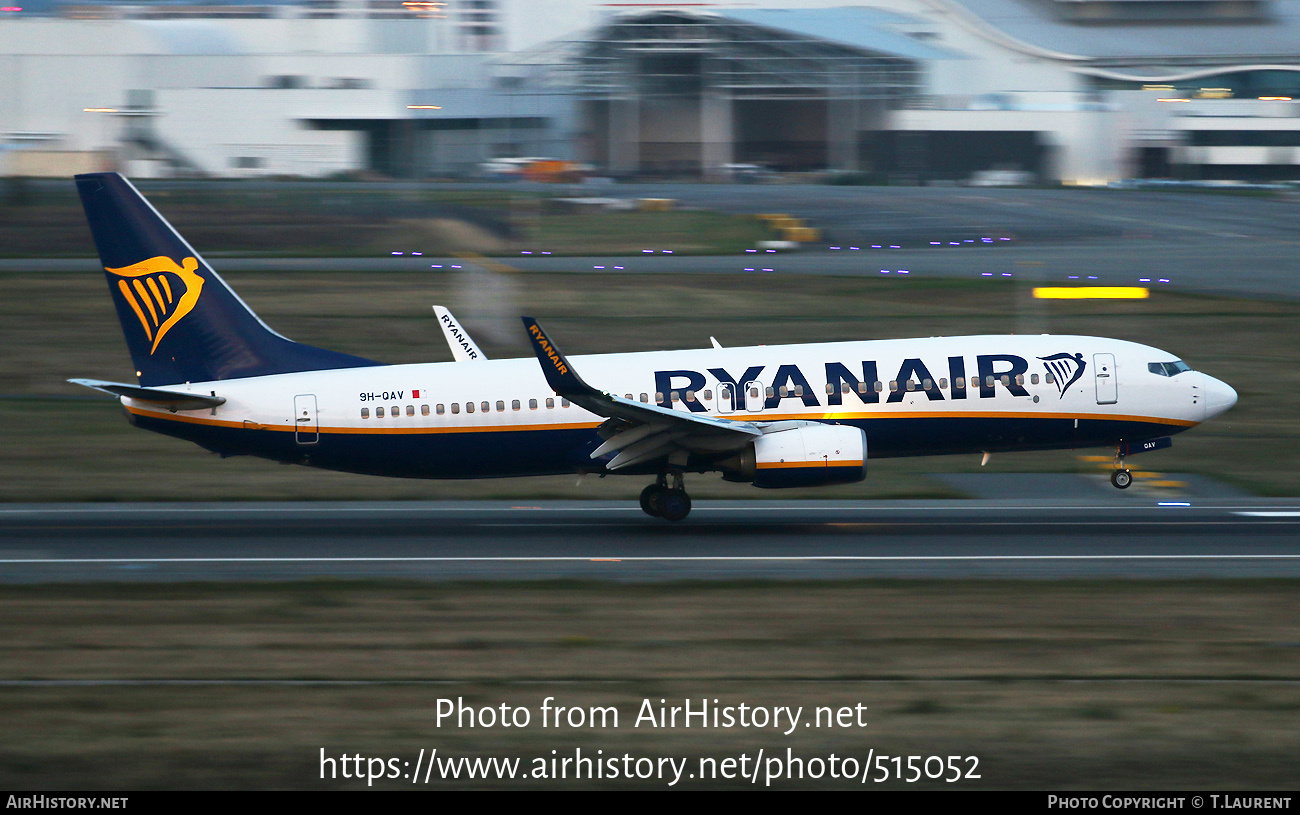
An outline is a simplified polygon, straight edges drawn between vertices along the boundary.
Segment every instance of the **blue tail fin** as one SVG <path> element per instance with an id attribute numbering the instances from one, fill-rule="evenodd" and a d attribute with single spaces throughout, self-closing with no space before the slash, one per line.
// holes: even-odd
<path id="1" fill-rule="evenodd" d="M 116 172 L 76 175 L 76 183 L 141 385 L 149 386 L 239 378 L 284 373 L 379 365 L 375 361 L 295 343 L 273 331 L 246 305 L 130 183 Z"/>

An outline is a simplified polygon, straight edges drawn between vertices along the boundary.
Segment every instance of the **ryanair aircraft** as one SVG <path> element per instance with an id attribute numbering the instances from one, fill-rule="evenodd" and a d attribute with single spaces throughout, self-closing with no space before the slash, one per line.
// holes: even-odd
<path id="1" fill-rule="evenodd" d="M 489 360 L 448 311 L 436 308 L 456 361 L 445 363 L 391 365 L 293 342 L 268 328 L 126 179 L 115 173 L 77 175 L 76 181 L 135 367 L 138 384 L 71 380 L 119 396 L 132 425 L 189 440 L 223 456 L 248 455 L 342 471 L 413 478 L 480 478 L 588 472 L 652 477 L 640 500 L 646 513 L 676 522 L 691 511 L 683 474 L 716 471 L 725 479 L 771 488 L 849 483 L 864 480 L 868 456 L 887 457 L 1095 447 L 1115 449 L 1114 485 L 1122 489 L 1132 482 L 1123 457 L 1169 446 L 1170 437 L 1229 409 L 1238 397 L 1232 388 L 1156 348 L 1124 341 L 1080 336 L 982 336 L 721 348 L 566 357 L 536 319 L 522 318 L 537 359 Z"/>

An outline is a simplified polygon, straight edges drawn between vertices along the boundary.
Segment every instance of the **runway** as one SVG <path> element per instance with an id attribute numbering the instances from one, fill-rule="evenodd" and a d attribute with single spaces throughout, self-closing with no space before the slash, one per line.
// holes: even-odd
<path id="1" fill-rule="evenodd" d="M 796 185 L 619 184 L 604 193 L 625 198 L 649 197 L 672 198 L 684 206 L 738 213 L 783 211 L 804 218 L 824 233 L 823 239 L 792 253 L 751 252 L 716 256 L 675 255 L 651 245 L 627 257 L 568 256 L 565 246 L 539 243 L 534 250 L 493 258 L 486 267 L 536 273 L 665 274 L 792 274 L 1017 281 L 1079 285 L 1139 285 L 1221 295 L 1300 298 L 1300 276 L 1294 274 L 1300 197 L 1254 197 L 1204 193 L 1131 190 L 1073 190 L 858 187 Z M 451 272 L 474 267 L 478 261 L 465 257 L 436 257 L 411 244 L 379 257 L 213 257 L 220 272 Z M 0 259 L 0 273 L 97 272 L 99 262 L 90 258 Z M 556 189 L 522 186 L 517 189 L 555 193 Z"/>
<path id="2" fill-rule="evenodd" d="M 1300 577 L 1300 500 L 1164 501 L 1123 497 L 1107 502 L 1059 500 L 866 502 L 810 501 L 698 502 L 689 520 L 675 525 L 645 516 L 634 504 L 617 502 L 522 502 L 116 505 L 13 505 L 0 509 L 0 582 L 253 580 L 387 578 L 505 580 L 570 578 L 624 581 L 774 579 L 957 578 L 1069 578 Z"/>

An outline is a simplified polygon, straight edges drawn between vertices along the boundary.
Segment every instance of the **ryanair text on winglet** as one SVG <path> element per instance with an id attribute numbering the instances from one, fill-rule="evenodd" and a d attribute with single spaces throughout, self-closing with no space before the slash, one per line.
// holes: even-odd
<path id="1" fill-rule="evenodd" d="M 536 324 L 531 324 L 529 328 L 530 333 L 534 336 L 542 349 L 560 374 L 566 374 L 569 372 L 567 367 Z"/>

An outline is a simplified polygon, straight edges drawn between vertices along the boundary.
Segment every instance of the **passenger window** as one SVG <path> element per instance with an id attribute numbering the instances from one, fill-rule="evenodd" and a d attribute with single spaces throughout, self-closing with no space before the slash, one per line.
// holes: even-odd
<path id="1" fill-rule="evenodd" d="M 528 404 L 530 410 L 534 410 L 538 408 L 538 403 L 537 399 L 530 399 Z"/>
<path id="2" fill-rule="evenodd" d="M 671 391 L 669 397 L 670 403 L 674 403 L 679 401 L 679 391 Z"/>
<path id="3" fill-rule="evenodd" d="M 406 405 L 406 416 L 415 416 L 415 410 L 414 405 Z"/>
<path id="4" fill-rule="evenodd" d="M 703 394 L 703 399 L 706 401 L 711 401 L 713 397 L 711 389 L 706 389 Z"/>
<path id="5" fill-rule="evenodd" d="M 466 402 L 466 413 L 475 413 L 475 406 L 473 402 Z"/>
<path id="6" fill-rule="evenodd" d="M 694 390 L 687 390 L 685 396 L 685 401 L 690 402 L 694 402 L 696 397 Z"/>
<path id="7" fill-rule="evenodd" d="M 884 384 L 881 380 L 876 380 L 873 386 L 876 393 L 882 393 L 884 389 Z"/>
<path id="8" fill-rule="evenodd" d="M 939 388 L 942 390 L 948 387 L 946 378 L 941 378 L 939 381 Z"/>
<path id="9" fill-rule="evenodd" d="M 857 386 L 858 393 L 865 394 L 867 391 L 868 383 L 864 382 L 860 382 Z M 847 382 L 846 387 L 847 389 Z"/>
<path id="10" fill-rule="evenodd" d="M 370 410 L 367 408 L 361 408 L 361 419 L 368 419 L 370 416 Z"/>
<path id="11" fill-rule="evenodd" d="M 570 407 L 570 401 L 566 398 L 561 398 L 561 405 L 564 409 Z"/>
<path id="12" fill-rule="evenodd" d="M 496 410 L 499 412 L 505 412 L 505 404 L 503 400 L 498 400 L 496 404 Z"/>
<path id="13" fill-rule="evenodd" d="M 626 393 L 624 398 L 630 401 L 633 400 L 633 395 L 629 393 L 627 395 Z"/>
<path id="14" fill-rule="evenodd" d="M 966 383 L 964 378 L 955 378 L 953 381 L 953 390 L 964 390 Z"/>
<path id="15" fill-rule="evenodd" d="M 995 384 L 995 377 L 991 375 L 986 377 L 986 387 L 993 388 Z"/>
<path id="16" fill-rule="evenodd" d="M 664 394 L 661 392 L 655 392 L 655 403 L 661 403 L 664 399 Z"/>
<path id="17" fill-rule="evenodd" d="M 899 385 L 898 381 L 894 380 L 889 382 L 889 388 L 891 393 L 895 393 L 899 391 Z"/>
<path id="18" fill-rule="evenodd" d="M 639 397 L 639 401 L 643 403 L 648 403 L 648 395 L 645 393 L 641 393 Z"/>
<path id="19" fill-rule="evenodd" d="M 803 392 L 804 390 L 802 385 L 796 385 L 794 388 L 795 396 L 803 396 Z"/>
<path id="20" fill-rule="evenodd" d="M 781 386 L 779 389 L 779 395 L 784 398 L 784 397 L 788 396 L 789 392 L 787 386 Z"/>
<path id="21" fill-rule="evenodd" d="M 1044 375 L 1044 380 L 1046 384 L 1054 384 L 1055 380 L 1054 375 L 1049 372 Z"/>
<path id="22" fill-rule="evenodd" d="M 978 376 L 972 376 L 970 380 L 970 384 L 972 388 L 978 388 L 980 385 Z M 990 380 L 990 386 L 992 384 Z"/>
<path id="23" fill-rule="evenodd" d="M 436 405 L 436 413 L 439 415 L 444 415 L 445 411 L 445 406 L 440 403 Z"/>
<path id="24" fill-rule="evenodd" d="M 520 400 L 512 400 L 512 410 L 517 411 L 521 409 L 521 404 Z"/>
<path id="25" fill-rule="evenodd" d="M 426 416 L 430 415 L 430 406 L 427 404 L 421 404 L 421 415 Z"/>
<path id="26" fill-rule="evenodd" d="M 772 387 L 766 387 L 765 393 L 767 398 L 771 398 L 775 395 L 774 391 Z"/>
<path id="27" fill-rule="evenodd" d="M 1024 378 L 1023 374 L 1017 374 L 1015 378 L 1016 385 L 1023 386 L 1024 384 Z"/>
<path id="28" fill-rule="evenodd" d="M 1003 375 L 1001 378 L 1001 382 L 1003 386 L 1008 387 L 1010 386 L 1010 380 L 1009 375 Z"/>
<path id="29" fill-rule="evenodd" d="M 1035 373 L 1036 374 L 1032 374 L 1030 378 L 1031 384 L 1035 385 L 1039 384 L 1039 375 Z"/>
<path id="30" fill-rule="evenodd" d="M 481 411 L 485 413 L 490 411 L 490 403 L 486 401 L 480 402 Z"/>
<path id="31" fill-rule="evenodd" d="M 927 391 L 932 389 L 934 383 L 929 379 L 924 379 L 922 385 L 922 389 Z"/>
<path id="32" fill-rule="evenodd" d="M 834 393 L 835 389 L 833 384 L 828 382 L 825 387 L 825 393 L 829 395 Z M 847 383 L 845 383 L 845 387 L 847 387 Z"/>
<path id="33" fill-rule="evenodd" d="M 400 416 L 400 406 L 394 404 L 391 409 L 390 417 L 396 418 Z"/>
<path id="34" fill-rule="evenodd" d="M 451 403 L 451 414 L 459 414 L 460 410 L 459 403 Z"/>
<path id="35" fill-rule="evenodd" d="M 555 402 L 554 398 L 549 397 L 545 399 L 545 405 L 547 409 L 553 409 L 555 406 Z"/>
<path id="36" fill-rule="evenodd" d="M 385 414 L 385 409 L 382 407 L 377 407 L 375 412 L 376 418 L 384 418 Z"/>

